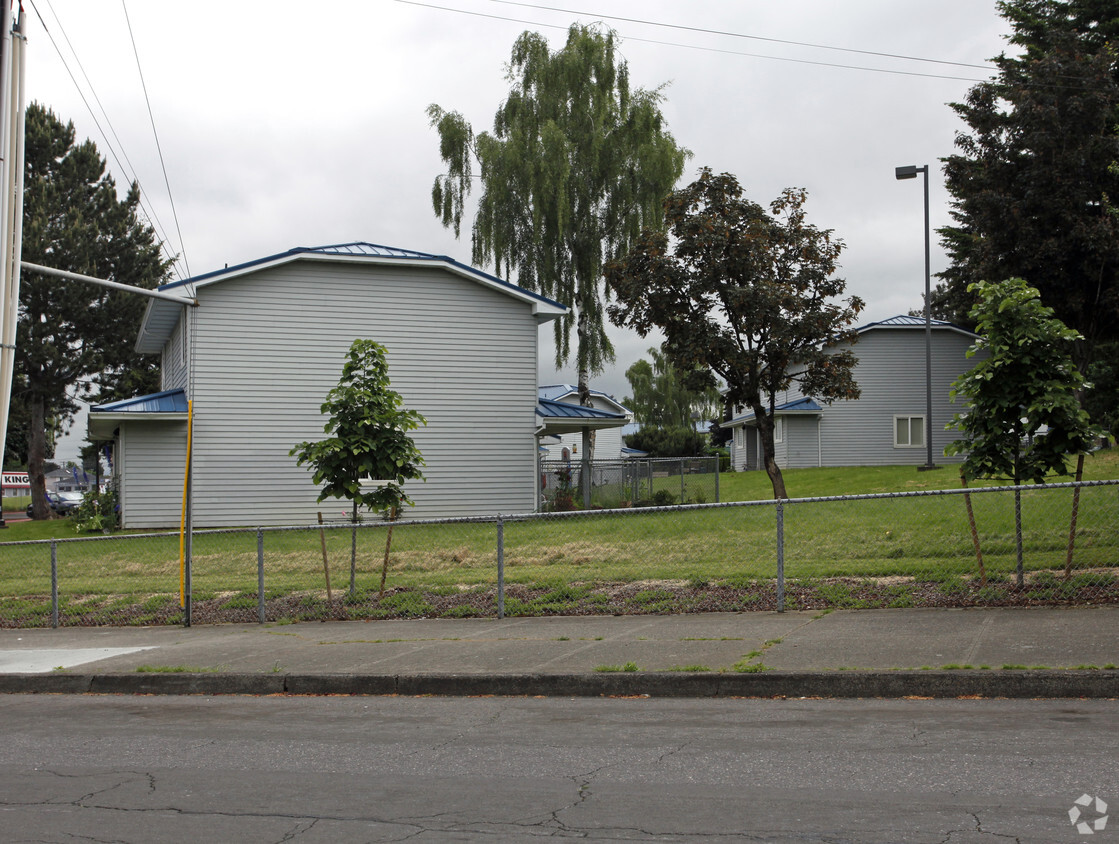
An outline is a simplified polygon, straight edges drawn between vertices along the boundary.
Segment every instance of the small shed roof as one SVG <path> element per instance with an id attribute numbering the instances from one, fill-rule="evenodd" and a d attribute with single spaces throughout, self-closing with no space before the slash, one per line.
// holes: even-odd
<path id="1" fill-rule="evenodd" d="M 823 408 L 811 398 L 806 397 L 774 407 L 774 415 L 816 415 L 822 413 Z M 755 414 L 751 412 L 726 422 L 720 423 L 720 427 L 726 428 L 750 424 L 755 421 Z"/>
<path id="2" fill-rule="evenodd" d="M 287 251 L 163 285 L 159 291 L 176 291 L 183 287 L 189 291 L 269 268 L 300 260 L 371 264 L 438 267 L 529 304 L 538 323 L 552 320 L 566 312 L 567 308 L 560 303 L 445 256 L 362 242 L 353 242 L 315 247 L 298 247 Z M 140 332 L 135 348 L 140 353 L 156 353 L 161 351 L 179 319 L 183 305 L 163 299 L 149 299 Z"/>
<path id="3" fill-rule="evenodd" d="M 166 421 L 186 420 L 188 411 L 188 403 L 183 389 L 177 389 L 127 399 L 90 407 L 88 430 L 90 438 L 95 440 L 110 439 L 115 429 L 121 421 L 142 419 Z"/>
<path id="4" fill-rule="evenodd" d="M 538 394 L 540 398 L 558 402 L 570 396 L 578 396 L 578 387 L 573 385 L 564 383 L 565 384 L 546 385 L 538 387 Z M 630 411 L 619 402 L 611 395 L 600 390 L 589 389 L 590 395 L 601 399 L 625 415 Z"/>
<path id="5" fill-rule="evenodd" d="M 577 432 L 585 428 L 596 429 L 614 427 L 622 427 L 627 421 L 625 415 L 569 403 L 540 398 L 537 403 L 536 418 L 538 429 L 543 428 L 542 433 L 548 435 Z"/>

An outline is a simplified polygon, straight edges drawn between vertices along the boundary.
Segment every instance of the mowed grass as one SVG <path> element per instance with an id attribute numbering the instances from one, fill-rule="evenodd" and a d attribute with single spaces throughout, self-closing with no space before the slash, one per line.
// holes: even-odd
<path id="1" fill-rule="evenodd" d="M 618 583 L 650 580 L 738 584 L 776 576 L 776 509 L 765 473 L 727 473 L 720 477 L 721 499 L 756 500 L 756 505 L 667 512 L 581 513 L 505 523 L 504 572 L 508 584 Z M 899 576 L 932 579 L 975 573 L 977 566 L 962 495 L 862 501 L 788 503 L 783 506 L 785 575 L 790 578 Z M 63 595 L 152 596 L 179 593 L 180 579 L 180 537 L 120 534 L 86 541 L 57 543 L 58 584 Z M 463 589 L 495 583 L 497 566 L 496 528 L 491 524 L 395 525 L 387 579 L 390 587 Z M 324 540 L 332 590 L 348 589 L 355 531 L 348 527 L 264 531 L 265 591 L 272 595 L 303 591 L 325 592 Z M 789 494 L 795 498 L 959 487 L 957 467 L 919 473 L 912 467 L 791 470 L 785 473 Z M 257 532 L 205 532 L 193 536 L 192 583 L 195 597 L 257 592 Z M 0 597 L 50 594 L 50 543 L 12 544 L 20 541 L 75 537 L 70 521 L 12 522 L 0 546 Z M 1067 549 L 1072 490 L 1030 490 L 1022 496 L 1025 557 L 1027 569 L 1062 569 Z M 1074 564 L 1079 570 L 1119 565 L 1119 486 L 1082 490 Z M 971 495 L 987 573 L 1011 573 L 1015 567 L 1013 497 L 1009 492 Z M 374 522 L 356 529 L 355 580 L 362 589 L 379 583 L 388 525 Z M 1086 467 L 1086 479 L 1119 478 L 1119 454 L 1113 450 L 1092 456 Z"/>

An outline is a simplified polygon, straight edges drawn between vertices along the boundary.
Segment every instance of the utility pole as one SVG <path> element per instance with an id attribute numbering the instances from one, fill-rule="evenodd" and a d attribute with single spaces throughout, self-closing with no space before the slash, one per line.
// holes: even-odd
<path id="1" fill-rule="evenodd" d="M 6 437 L 10 410 L 19 297 L 22 230 L 24 156 L 24 38 L 22 28 L 22 7 L 13 26 L 11 18 L 11 4 L 0 2 L 0 465 L 6 450 Z M 6 527 L 2 514 L 3 485 L 0 477 L 0 527 Z"/>

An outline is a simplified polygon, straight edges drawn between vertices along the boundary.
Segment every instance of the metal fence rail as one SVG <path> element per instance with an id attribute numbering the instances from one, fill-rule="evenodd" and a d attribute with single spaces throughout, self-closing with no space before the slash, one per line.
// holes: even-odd
<path id="1" fill-rule="evenodd" d="M 190 545 L 190 578 L 183 578 L 178 534 L 127 534 L 0 544 L 0 627 L 277 621 L 281 620 L 544 614 L 643 613 L 919 606 L 1020 605 L 1067 602 L 1119 602 L 1119 484 L 1118 480 L 837 497 L 523 514 L 476 518 L 194 531 Z"/>
<path id="2" fill-rule="evenodd" d="M 711 503 L 720 501 L 719 478 L 719 456 L 684 458 L 636 458 L 621 460 L 596 460 L 588 467 L 577 461 L 540 461 L 542 510 L 546 512 L 560 512 L 578 509 L 605 509 Z M 590 480 L 589 486 L 583 486 L 584 471 Z"/>

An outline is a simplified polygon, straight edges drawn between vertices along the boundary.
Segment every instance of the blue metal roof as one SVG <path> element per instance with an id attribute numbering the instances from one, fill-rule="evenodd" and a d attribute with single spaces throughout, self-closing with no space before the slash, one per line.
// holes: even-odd
<path id="1" fill-rule="evenodd" d="M 806 397 L 774 407 L 774 414 L 801 413 L 817 413 L 822 412 L 823 408 L 811 398 Z M 743 416 L 735 418 L 726 423 L 721 423 L 721 427 L 753 421 L 756 415 L 752 412 Z"/>
<path id="2" fill-rule="evenodd" d="M 537 415 L 547 419 L 565 419 L 612 420 L 625 419 L 624 415 L 588 407 L 540 398 L 537 405 Z"/>
<path id="3" fill-rule="evenodd" d="M 183 389 L 176 389 L 132 398 L 90 407 L 90 413 L 118 413 L 123 412 L 146 413 L 187 413 L 188 405 Z"/>
<path id="4" fill-rule="evenodd" d="M 283 252 L 160 286 L 161 291 L 220 278 L 225 275 L 237 274 L 257 266 L 296 258 L 303 255 L 316 256 L 362 257 L 445 263 L 481 277 L 499 285 L 529 296 L 549 305 L 563 307 L 560 303 L 534 292 L 455 260 L 448 256 L 363 242 L 346 243 L 312 247 L 299 247 Z"/>
<path id="5" fill-rule="evenodd" d="M 578 393 L 578 387 L 570 384 L 557 384 L 555 385 L 546 385 L 538 387 L 538 393 L 541 399 L 557 400 L 565 396 Z M 608 399 L 614 403 L 619 404 L 613 396 L 600 390 L 590 389 L 589 392 L 592 396 L 597 396 Z"/>
<path id="6" fill-rule="evenodd" d="M 855 330 L 860 333 L 877 328 L 924 328 L 926 323 L 925 318 L 908 315 L 898 315 L 880 321 L 869 323 Z M 967 334 L 971 336 L 978 336 L 963 328 L 947 321 L 930 319 L 931 328 L 946 328 Z"/>

